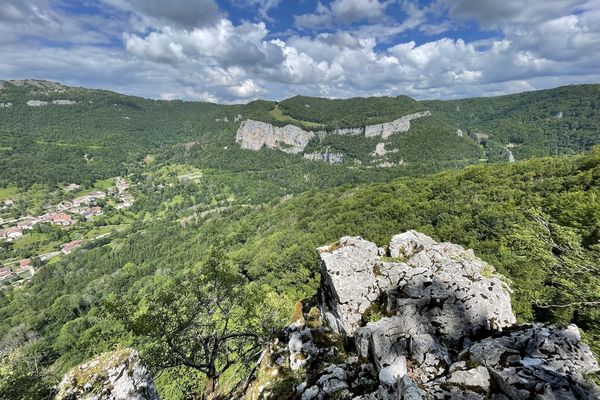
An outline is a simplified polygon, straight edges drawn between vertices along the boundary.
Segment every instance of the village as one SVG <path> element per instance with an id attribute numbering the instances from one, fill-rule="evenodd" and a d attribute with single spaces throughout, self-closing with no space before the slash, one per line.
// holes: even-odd
<path id="1" fill-rule="evenodd" d="M 9 243 L 19 241 L 38 224 L 48 224 L 63 228 L 67 228 L 75 225 L 80 221 L 91 221 L 96 217 L 103 215 L 105 210 L 99 203 L 105 204 L 107 199 L 112 201 L 113 209 L 120 210 L 130 207 L 134 201 L 134 197 L 128 192 L 129 184 L 124 177 L 115 177 L 110 179 L 115 185 L 103 191 L 98 190 L 87 193 L 69 200 L 64 200 L 54 205 L 44 205 L 44 214 L 35 216 L 29 215 L 4 220 L 0 215 L 0 244 L 4 242 Z M 35 270 L 43 263 L 57 256 L 69 254 L 87 242 L 83 239 L 77 239 L 62 244 L 53 251 L 45 252 L 33 257 L 0 261 L 0 282 L 13 278 L 22 279 L 29 279 L 35 274 Z M 16 203 L 10 199 L 0 202 L 0 211 L 10 209 Z M 63 188 L 65 193 L 73 192 L 80 189 L 80 185 L 72 183 Z M 105 233 L 92 239 L 98 239 L 109 234 Z"/>

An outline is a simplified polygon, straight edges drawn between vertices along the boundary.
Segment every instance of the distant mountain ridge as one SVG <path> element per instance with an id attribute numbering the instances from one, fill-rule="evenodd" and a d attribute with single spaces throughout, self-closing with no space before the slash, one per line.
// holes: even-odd
<path id="1" fill-rule="evenodd" d="M 307 159 L 294 162 L 313 163 L 317 160 L 343 161 L 343 165 L 362 168 L 382 167 L 406 169 L 413 167 L 436 169 L 482 162 L 505 162 L 546 155 L 571 154 L 587 150 L 600 142 L 600 84 L 569 86 L 505 96 L 442 101 L 419 101 L 406 96 L 336 99 L 296 96 L 279 102 L 260 100 L 238 105 L 221 105 L 203 102 L 152 100 L 107 91 L 65 86 L 60 83 L 36 80 L 0 81 L 0 185 L 28 186 L 34 183 L 85 182 L 126 173 L 126 163 L 153 153 L 193 142 L 199 142 L 203 158 L 220 160 L 209 163 L 212 168 L 238 159 L 261 156 L 242 155 L 245 151 L 235 140 L 242 121 L 253 120 L 277 127 L 294 126 L 306 131 L 339 131 L 389 123 L 405 116 L 429 111 L 431 116 L 413 120 L 410 129 L 401 136 L 390 133 L 387 141 L 365 135 L 311 135 L 303 140 L 301 153 L 308 154 Z M 298 156 L 282 154 L 268 157 L 283 160 Z"/>

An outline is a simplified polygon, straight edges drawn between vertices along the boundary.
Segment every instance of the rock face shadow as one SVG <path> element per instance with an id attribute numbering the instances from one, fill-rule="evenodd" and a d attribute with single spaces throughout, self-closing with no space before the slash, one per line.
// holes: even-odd
<path id="1" fill-rule="evenodd" d="M 475 256 L 472 251 L 450 243 L 438 243 L 419 232 L 409 231 L 393 237 L 387 248 L 381 248 L 359 237 L 343 237 L 337 243 L 317 249 L 321 259 L 321 284 L 318 296 L 321 317 L 326 328 L 340 336 L 357 352 L 358 360 L 372 367 L 377 378 L 377 389 L 367 393 L 352 391 L 353 381 L 338 385 L 338 391 L 347 391 L 349 397 L 338 398 L 371 399 L 431 398 L 436 399 L 483 399 L 572 398 L 577 399 L 600 398 L 597 388 L 583 379 L 583 375 L 599 367 L 588 347 L 582 343 L 576 326 L 562 327 L 541 325 L 517 326 L 512 309 L 509 289 L 503 278 L 495 273 L 493 268 Z M 332 393 L 317 382 L 300 387 L 297 394 L 303 399 L 325 398 Z M 349 374 L 350 366 L 346 363 L 335 366 Z M 337 380 L 343 374 L 336 370 Z"/>

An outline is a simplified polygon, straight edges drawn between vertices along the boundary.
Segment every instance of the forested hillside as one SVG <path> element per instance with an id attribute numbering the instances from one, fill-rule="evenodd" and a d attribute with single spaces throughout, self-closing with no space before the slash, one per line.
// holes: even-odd
<path id="1" fill-rule="evenodd" d="M 449 101 L 416 101 L 405 96 L 332 100 L 297 96 L 280 102 L 256 101 L 243 105 L 218 105 L 209 103 L 149 100 L 105 91 L 69 87 L 45 81 L 4 81 L 0 86 L 0 185 L 26 188 L 36 183 L 47 185 L 76 183 L 92 186 L 94 181 L 128 173 L 132 161 L 141 160 L 149 154 L 170 152 L 173 147 L 185 145 L 192 150 L 195 166 L 222 169 L 239 168 L 237 160 L 250 159 L 252 171 L 271 171 L 272 163 L 296 165 L 298 173 L 310 173 L 314 163 L 297 156 L 283 154 L 257 155 L 240 150 L 233 137 L 242 119 L 254 119 L 278 125 L 292 124 L 309 129 L 327 130 L 388 122 L 417 111 L 431 110 L 432 116 L 413 121 L 408 133 L 392 135 L 385 146 L 386 157 L 375 155 L 376 137 L 329 135 L 312 139 L 305 152 L 336 152 L 345 155 L 345 165 L 353 168 L 335 169 L 319 163 L 318 169 L 348 182 L 367 182 L 356 169 L 369 169 L 382 164 L 390 168 L 371 175 L 399 176 L 476 163 L 510 160 L 509 151 L 517 160 L 538 156 L 573 153 L 588 149 L 600 141 L 598 130 L 600 95 L 600 85 L 573 86 L 508 96 Z"/>
<path id="2" fill-rule="evenodd" d="M 600 270 L 600 149 L 592 146 L 600 142 L 600 85 L 573 86 L 507 96 L 447 101 L 417 101 L 406 96 L 333 100 L 298 96 L 279 102 L 259 100 L 243 105 L 151 100 L 104 91 L 69 87 L 45 81 L 0 81 L 0 274 L 0 398 L 45 399 L 66 370 L 107 350 L 134 346 L 150 367 L 162 399 L 183 399 L 203 391 L 204 375 L 173 354 L 173 336 L 190 328 L 186 316 L 218 331 L 251 331 L 255 342 L 228 348 L 213 366 L 224 373 L 211 378 L 225 394 L 248 370 L 248 364 L 235 357 L 244 354 L 255 361 L 255 350 L 287 322 L 298 300 L 315 295 L 318 283 L 317 247 L 354 234 L 384 246 L 392 235 L 411 229 L 470 248 L 511 280 L 514 310 L 521 321 L 576 322 L 597 354 L 600 350 Z M 235 137 L 241 122 L 250 119 L 279 127 L 289 124 L 315 131 L 303 154 L 340 153 L 344 161 L 333 165 L 276 149 L 243 150 Z M 410 114 L 430 111 L 411 121 L 405 132 L 367 136 L 365 126 L 390 122 Z M 226 307 L 199 314 L 196 304 L 215 295 Z M 200 350 L 192 331 L 183 343 L 191 354 Z M 361 134 L 331 134 L 341 128 L 362 128 Z"/>
<path id="3" fill-rule="evenodd" d="M 425 105 L 439 114 L 442 119 L 456 125 L 483 144 L 487 154 L 492 159 L 500 159 L 508 147 L 513 152 L 516 159 L 524 159 L 536 156 L 564 154 L 571 154 L 587 149 L 600 142 L 598 134 L 600 130 L 600 84 L 570 86 L 504 96 L 446 101 L 424 101 Z"/>
<path id="4" fill-rule="evenodd" d="M 161 338 L 152 334 L 157 317 L 182 314 L 194 293 L 185 289 L 202 277 L 197 271 L 210 271 L 217 263 L 235 282 L 243 282 L 244 301 L 240 300 L 238 318 L 231 322 L 241 326 L 259 326 L 264 335 L 286 322 L 296 301 L 316 293 L 318 270 L 315 248 L 345 235 L 359 235 L 382 246 L 395 233 L 415 228 L 441 241 L 450 241 L 468 247 L 510 279 L 515 310 L 519 319 L 577 323 L 597 353 L 600 349 L 600 330 L 597 303 L 600 299 L 598 261 L 600 254 L 600 153 L 597 148 L 588 154 L 570 157 L 543 158 L 511 164 L 477 166 L 420 177 L 407 177 L 388 183 L 358 187 L 347 185 L 324 191 L 312 191 L 258 205 L 240 204 L 202 215 L 189 206 L 206 190 L 224 190 L 203 187 L 203 177 L 196 181 L 181 181 L 168 174 L 148 180 L 140 186 L 135 211 L 149 213 L 129 230 L 113 237 L 109 244 L 102 240 L 55 263 L 41 267 L 32 280 L 17 290 L 0 291 L 0 311 L 4 369 L 0 369 L 0 397 L 43 398 L 66 369 L 98 353 L 119 346 L 132 346 L 140 350 L 154 371 L 162 398 L 182 398 L 187 394 L 200 391 L 204 382 L 198 373 L 182 365 L 172 366 L 156 356 L 161 348 Z M 220 378 L 225 389 L 232 376 L 245 370 L 243 366 Z M 234 195 L 238 186 L 227 187 Z"/>

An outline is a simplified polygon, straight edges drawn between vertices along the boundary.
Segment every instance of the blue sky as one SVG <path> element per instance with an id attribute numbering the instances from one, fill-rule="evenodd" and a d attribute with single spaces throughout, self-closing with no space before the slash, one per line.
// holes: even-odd
<path id="1" fill-rule="evenodd" d="M 342 97 L 404 94 L 418 98 L 451 98 L 510 93 L 576 83 L 600 82 L 600 0 L 434 0 L 426 1 L 404 0 L 245 0 L 0 0 L 0 79 L 48 79 L 72 85 L 107 89 L 151 98 L 200 100 L 219 102 L 246 102 L 256 98 L 280 99 L 299 94 L 329 97 Z"/>

